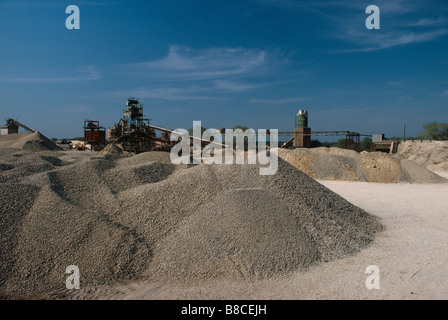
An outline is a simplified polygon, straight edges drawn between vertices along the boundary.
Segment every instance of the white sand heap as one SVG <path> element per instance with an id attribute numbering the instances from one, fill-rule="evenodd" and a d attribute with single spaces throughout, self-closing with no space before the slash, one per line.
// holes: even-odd
<path id="1" fill-rule="evenodd" d="M 407 141 L 403 143 L 400 143 L 398 150 L 398 154 L 404 158 L 408 159 L 413 161 L 419 165 L 433 171 L 448 172 L 448 141 L 419 142 L 419 141 L 411 142 L 413 141 Z"/>
<path id="2" fill-rule="evenodd" d="M 319 180 L 335 180 L 362 181 L 382 183 L 395 183 L 400 182 L 423 183 L 431 183 L 446 182 L 447 180 L 419 165 L 398 155 L 392 155 L 380 152 L 359 152 L 334 147 L 332 148 L 321 147 L 310 149 L 279 149 L 279 156 L 308 175 Z"/>
<path id="3" fill-rule="evenodd" d="M 316 264 L 354 254 L 371 243 L 382 227 L 377 218 L 358 208 L 292 166 L 280 159 L 278 172 L 272 176 L 260 176 L 257 165 L 172 165 L 168 153 L 150 152 L 127 158 L 110 155 L 101 156 L 89 153 L 61 152 L 44 153 L 6 152 L 0 150 L 0 163 L 4 169 L 0 173 L 0 228 L 2 232 L 0 258 L 0 296 L 21 297 L 65 288 L 65 268 L 70 265 L 78 265 L 81 275 L 81 286 L 109 284 L 121 279 L 133 279 L 144 276 L 155 281 L 193 283 L 215 279 L 246 280 L 266 279 L 298 270 L 305 271 Z M 31 172 L 23 167 L 34 168 Z"/>

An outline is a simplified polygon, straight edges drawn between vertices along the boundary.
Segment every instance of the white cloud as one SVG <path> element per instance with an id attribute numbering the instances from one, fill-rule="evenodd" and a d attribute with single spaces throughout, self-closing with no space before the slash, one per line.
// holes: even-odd
<path id="1" fill-rule="evenodd" d="M 448 19 L 444 17 L 441 16 L 436 19 L 437 18 L 425 18 L 421 19 L 416 22 L 409 24 L 409 26 L 420 27 L 434 27 L 446 25 L 448 21 Z"/>
<path id="2" fill-rule="evenodd" d="M 312 100 L 312 98 L 294 97 L 290 98 L 276 99 L 251 99 L 250 98 L 249 103 L 260 104 L 288 104 L 295 103 Z"/>
<path id="3" fill-rule="evenodd" d="M 235 48 L 213 48 L 197 50 L 187 47 L 171 46 L 165 57 L 157 60 L 123 65 L 119 66 L 119 72 L 123 73 L 134 78 L 141 78 L 145 85 L 127 90 L 121 90 L 112 94 L 128 95 L 143 98 L 150 98 L 168 100 L 217 100 L 221 101 L 230 99 L 230 94 L 248 91 L 268 85 L 266 82 L 260 83 L 260 77 L 277 74 L 287 62 L 286 59 L 279 58 L 279 53 L 259 49 Z"/>
<path id="4" fill-rule="evenodd" d="M 3 74 L 0 78 L 0 82 L 11 82 L 34 83 L 48 83 L 71 82 L 77 82 L 98 80 L 102 78 L 101 72 L 96 69 L 95 66 L 85 66 L 76 68 L 75 70 L 66 70 L 65 74 L 68 74 L 68 76 L 59 76 L 60 72 L 56 71 L 51 72 L 52 74 L 48 76 L 48 72 L 29 72 L 33 74 L 21 77 L 10 77 L 6 74 Z M 35 73 L 43 74 L 43 76 L 41 75 L 36 76 Z"/>
<path id="5" fill-rule="evenodd" d="M 379 7 L 381 25 L 380 30 L 367 30 L 364 23 L 367 16 L 365 9 L 369 3 L 361 3 L 357 1 L 303 1 L 297 2 L 290 0 L 257 0 L 261 4 L 281 7 L 294 12 L 305 12 L 323 17 L 327 23 L 327 29 L 320 25 L 320 36 L 332 39 L 336 38 L 350 45 L 348 49 L 336 51 L 339 52 L 356 52 L 381 50 L 413 43 L 422 43 L 435 40 L 448 34 L 447 18 L 448 12 L 443 2 L 431 2 L 430 6 L 426 1 L 402 0 L 376 0 L 374 4 Z M 416 17 L 426 17 L 416 21 Z M 437 18 L 433 17 L 436 13 Z"/>
<path id="6" fill-rule="evenodd" d="M 269 68 L 270 60 L 266 51 L 256 49 L 234 48 L 215 48 L 200 50 L 196 50 L 186 47 L 171 46 L 166 57 L 159 60 L 125 65 L 124 67 L 141 75 L 142 74 L 149 78 L 161 78 L 175 80 L 196 80 L 221 79 L 232 76 L 253 76 L 259 73 L 266 72 Z"/>
<path id="7" fill-rule="evenodd" d="M 112 93 L 118 97 L 125 96 L 132 96 L 140 98 L 148 98 L 166 100 L 176 101 L 193 100 L 213 100 L 217 98 L 205 95 L 206 88 L 193 86 L 193 87 L 184 88 L 176 87 L 164 86 L 154 87 L 150 87 L 144 86 L 146 87 L 132 88 L 134 89 L 116 91 Z"/>
<path id="8" fill-rule="evenodd" d="M 388 32 L 384 32 L 367 35 L 365 30 L 358 30 L 350 29 L 346 34 L 336 36 L 339 38 L 353 43 L 358 45 L 358 48 L 351 49 L 340 51 L 343 52 L 356 52 L 380 50 L 413 43 L 418 43 L 432 41 L 445 35 L 448 34 L 448 28 L 440 29 L 434 31 L 418 32 L 400 30 L 396 30 Z"/>
<path id="9" fill-rule="evenodd" d="M 151 86 L 144 86 L 127 90 L 116 91 L 112 94 L 119 96 L 128 95 L 143 98 L 152 98 L 156 99 L 177 101 L 186 100 L 226 100 L 227 98 L 223 97 L 219 97 L 219 93 L 240 92 L 260 87 L 261 85 L 246 84 L 241 82 L 236 82 L 221 80 L 215 80 L 215 81 L 186 86 L 179 86 L 179 83 L 173 83 L 165 85 Z"/>
<path id="10" fill-rule="evenodd" d="M 251 84 L 239 82 L 223 80 L 215 80 L 214 83 L 216 89 L 220 89 L 225 91 L 240 92 L 249 90 L 263 86 L 261 85 Z"/>
<path id="11" fill-rule="evenodd" d="M 433 41 L 448 34 L 448 29 L 446 25 L 446 18 L 441 15 L 436 19 L 432 18 L 427 18 L 414 22 L 416 16 L 429 15 L 436 13 L 440 14 L 436 4 L 433 8 L 424 5 L 426 4 L 423 2 L 404 0 L 398 1 L 379 1 L 376 3 L 380 9 L 381 30 L 369 30 L 349 21 L 341 24 L 341 32 L 336 37 L 351 43 L 359 48 L 350 51 L 368 51 L 379 50 L 416 43 L 421 43 Z M 432 29 L 428 30 L 429 25 Z"/>

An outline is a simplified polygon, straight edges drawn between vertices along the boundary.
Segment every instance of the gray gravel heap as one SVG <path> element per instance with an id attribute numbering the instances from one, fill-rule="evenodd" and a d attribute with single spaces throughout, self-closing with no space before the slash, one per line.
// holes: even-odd
<path id="1" fill-rule="evenodd" d="M 152 152 L 124 158 L 118 156 L 72 151 L 49 154 L 21 152 L 19 165 L 15 164 L 15 153 L 0 153 L 0 196 L 2 244 L 0 267 L 0 295 L 12 297 L 25 296 L 65 288 L 65 268 L 70 265 L 78 265 L 81 275 L 81 286 L 110 284 L 122 279 L 132 279 L 143 276 L 156 281 L 170 281 L 188 283 L 219 279 L 248 280 L 264 279 L 298 270 L 305 270 L 321 262 L 354 254 L 372 242 L 382 227 L 378 219 L 355 206 L 280 159 L 278 172 L 272 176 L 260 176 L 257 165 L 171 165 L 168 153 Z M 38 169 L 26 171 L 19 167 L 34 166 Z"/>

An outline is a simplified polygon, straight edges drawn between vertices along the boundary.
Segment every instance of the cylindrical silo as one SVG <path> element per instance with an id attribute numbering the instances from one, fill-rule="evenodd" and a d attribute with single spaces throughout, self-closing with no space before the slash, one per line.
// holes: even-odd
<path id="1" fill-rule="evenodd" d="M 299 111 L 296 116 L 295 127 L 298 128 L 307 128 L 308 126 L 308 114 L 307 110 L 299 110 Z"/>
<path id="2" fill-rule="evenodd" d="M 294 141 L 294 147 L 299 148 L 310 148 L 311 146 L 311 130 L 308 126 L 308 114 L 307 110 L 299 110 L 295 118 Z"/>

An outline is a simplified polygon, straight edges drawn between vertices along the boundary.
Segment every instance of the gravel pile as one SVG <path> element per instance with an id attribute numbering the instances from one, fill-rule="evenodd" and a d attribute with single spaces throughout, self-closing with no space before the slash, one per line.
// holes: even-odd
<path id="1" fill-rule="evenodd" d="M 222 191 L 198 209 L 195 213 L 184 220 L 176 230 L 157 245 L 155 257 L 148 274 L 159 277 L 181 281 L 224 277 L 234 279 L 254 279 L 270 277 L 287 272 L 306 268 L 319 260 L 319 254 L 315 244 L 309 236 L 303 226 L 297 223 L 287 206 L 278 198 L 265 189 L 246 188 Z"/>
<path id="2" fill-rule="evenodd" d="M 38 194 L 39 188 L 28 185 L 1 183 L 0 186 L 0 205 L 1 203 L 0 226 L 1 233 L 0 242 L 0 288 L 4 287 L 7 280 L 11 278 L 12 271 L 16 262 L 16 248 L 19 240 L 24 218 L 25 218 Z"/>
<path id="3" fill-rule="evenodd" d="M 272 176 L 260 176 L 257 165 L 171 165 L 168 153 L 150 152 L 131 157 L 123 157 L 85 152 L 56 152 L 51 156 L 45 153 L 14 153 L 0 151 L 0 196 L 2 239 L 0 287 L 0 295 L 14 297 L 48 292 L 65 288 L 65 268 L 70 265 L 80 266 L 81 286 L 109 284 L 121 279 L 131 279 L 142 276 L 156 280 L 194 283 L 210 279 L 255 280 L 268 278 L 298 270 L 305 270 L 321 262 L 354 254 L 371 243 L 382 227 L 377 218 L 356 207 L 290 165 L 280 159 L 278 173 Z M 38 165 L 38 170 L 20 171 L 20 167 Z"/>
<path id="4" fill-rule="evenodd" d="M 28 134 L 20 134 L 0 135 L 0 148 L 8 148 L 21 150 L 34 151 L 63 150 L 58 145 L 43 135 L 38 131 Z"/>
<path id="5" fill-rule="evenodd" d="M 381 183 L 395 183 L 399 182 L 422 183 L 432 183 L 447 182 L 445 179 L 418 165 L 409 164 L 407 159 L 399 155 L 392 155 L 380 152 L 364 152 L 358 153 L 354 151 L 337 148 L 323 148 L 303 149 L 283 149 L 279 150 L 279 156 L 291 164 L 311 177 L 320 180 L 334 180 L 361 181 Z"/>
<path id="6" fill-rule="evenodd" d="M 18 151 L 14 152 L 0 154 L 0 168 L 2 168 L 0 178 L 0 182 L 6 182 L 17 183 L 23 177 L 38 173 L 42 173 L 50 171 L 63 164 L 61 160 L 56 157 L 58 153 L 57 152 L 45 153 L 37 153 L 25 151 Z"/>
<path id="7" fill-rule="evenodd" d="M 127 155 L 131 155 L 130 153 L 124 150 L 121 144 L 111 143 L 109 143 L 106 147 L 99 152 L 99 154 L 105 155 L 110 154 Z"/>

